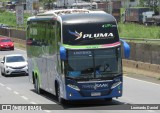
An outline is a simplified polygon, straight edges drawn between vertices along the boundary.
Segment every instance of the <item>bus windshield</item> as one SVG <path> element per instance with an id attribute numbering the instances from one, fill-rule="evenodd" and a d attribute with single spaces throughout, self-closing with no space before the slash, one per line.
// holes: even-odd
<path id="1" fill-rule="evenodd" d="M 120 54 L 120 50 L 116 50 L 118 49 L 116 48 L 112 49 L 108 49 L 96 50 L 86 50 L 68 51 L 68 59 L 66 63 L 66 72 L 67 77 L 76 78 L 102 78 L 113 77 L 116 75 L 121 74 L 121 63 Z"/>
<path id="2" fill-rule="evenodd" d="M 111 24 L 105 23 L 86 23 L 84 24 L 72 24 L 68 25 L 68 24 L 63 25 L 63 42 L 64 44 L 73 45 L 87 45 L 104 44 L 109 44 L 114 43 L 119 41 L 119 37 L 116 24 L 109 23 Z"/>

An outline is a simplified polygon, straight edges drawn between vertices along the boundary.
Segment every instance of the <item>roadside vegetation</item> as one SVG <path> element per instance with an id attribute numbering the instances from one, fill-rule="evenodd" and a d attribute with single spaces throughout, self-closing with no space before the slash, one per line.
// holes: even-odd
<path id="1" fill-rule="evenodd" d="M 7 25 L 16 27 L 16 13 L 14 12 L 0 11 L 0 23 L 2 24 L 6 24 Z M 27 18 L 29 17 L 29 14 L 24 14 L 24 26 L 20 26 L 23 27 L 27 26 L 26 25 Z"/>
<path id="2" fill-rule="evenodd" d="M 122 23 L 117 24 L 119 25 L 118 27 L 121 39 L 122 38 L 143 38 L 156 39 L 160 39 L 160 26 L 146 26 L 138 24 L 132 23 L 128 23 L 124 24 Z"/>
<path id="3" fill-rule="evenodd" d="M 147 27 L 143 25 L 133 23 L 129 23 L 123 24 L 124 23 L 119 23 L 118 26 L 118 28 L 120 35 L 121 38 L 145 38 L 156 39 L 160 39 L 160 26 L 149 26 Z M 10 26 L 14 26 L 16 29 L 16 14 L 14 13 L 3 11 L 5 12 L 0 12 L 0 23 L 6 24 Z M 26 27 L 26 23 L 27 19 L 29 16 L 29 14 L 24 14 L 24 25 L 20 27 Z"/>

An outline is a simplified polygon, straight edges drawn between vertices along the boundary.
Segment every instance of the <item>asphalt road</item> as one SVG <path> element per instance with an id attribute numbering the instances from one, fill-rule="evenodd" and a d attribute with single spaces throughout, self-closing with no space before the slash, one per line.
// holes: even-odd
<path id="1" fill-rule="evenodd" d="M 103 100 L 78 101 L 74 102 L 68 102 L 63 106 L 57 104 L 56 98 L 52 95 L 48 93 L 43 94 L 39 95 L 34 92 L 34 88 L 32 84 L 29 81 L 28 76 L 23 76 L 5 77 L 0 75 L 0 104 L 48 104 L 52 104 L 52 106 L 49 106 L 49 109 L 53 108 L 60 109 L 62 110 L 48 110 L 38 111 L 38 113 L 52 113 L 50 112 L 56 113 L 54 112 L 61 113 L 63 112 L 68 113 L 74 112 L 87 113 L 160 113 L 160 110 L 123 110 L 125 106 L 130 104 L 134 104 L 134 106 L 139 106 L 136 104 L 160 104 L 160 85 L 154 83 L 136 79 L 135 78 L 125 77 L 124 78 L 123 96 L 121 98 L 115 99 L 111 102 L 107 102 Z M 9 54 L 23 54 L 26 58 L 26 52 L 22 50 L 16 49 L 14 50 L 16 51 L 0 51 L 0 61 L 4 55 Z M 0 110 L 0 113 L 11 113 L 9 112 L 18 113 L 22 113 L 20 112 L 27 113 L 37 113 L 37 111 L 18 111 Z M 107 110 L 111 108 L 113 108 L 118 109 L 116 110 Z"/>

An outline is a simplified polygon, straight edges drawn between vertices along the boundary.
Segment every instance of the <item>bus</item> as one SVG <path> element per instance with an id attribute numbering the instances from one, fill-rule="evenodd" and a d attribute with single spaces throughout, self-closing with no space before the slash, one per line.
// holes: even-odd
<path id="1" fill-rule="evenodd" d="M 115 97 L 117 98 L 122 96 L 123 73 L 122 72 L 122 50 L 124 50 L 124 54 L 128 59 L 130 49 L 126 42 L 120 40 L 117 28 L 117 22 L 113 16 L 102 11 L 92 11 L 84 9 L 64 9 L 58 10 L 48 11 L 44 13 L 28 18 L 27 23 L 27 42 L 27 53 L 28 61 L 29 77 L 30 81 L 34 84 L 35 91 L 39 94 L 43 91 L 51 93 L 57 97 L 58 103 L 62 104 L 66 100 L 76 100 L 99 99 L 104 99 L 110 101 Z"/>

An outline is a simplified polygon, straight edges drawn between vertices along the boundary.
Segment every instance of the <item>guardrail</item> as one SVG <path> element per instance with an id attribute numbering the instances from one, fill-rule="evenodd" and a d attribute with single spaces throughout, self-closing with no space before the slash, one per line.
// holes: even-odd
<path id="1" fill-rule="evenodd" d="M 152 39 L 140 38 L 120 38 L 127 41 L 137 41 L 150 42 L 155 42 L 160 41 L 160 39 Z"/>

